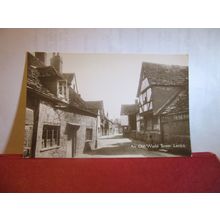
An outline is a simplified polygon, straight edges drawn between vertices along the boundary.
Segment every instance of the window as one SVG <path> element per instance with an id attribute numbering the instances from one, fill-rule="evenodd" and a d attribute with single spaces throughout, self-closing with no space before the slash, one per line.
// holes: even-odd
<path id="1" fill-rule="evenodd" d="M 86 131 L 86 140 L 92 140 L 92 129 L 91 128 L 87 128 Z"/>
<path id="2" fill-rule="evenodd" d="M 147 98 L 146 93 L 147 92 L 142 93 L 141 97 L 142 95 L 142 102 L 143 104 L 147 102 Z"/>
<path id="3" fill-rule="evenodd" d="M 46 148 L 55 147 L 60 145 L 60 126 L 45 125 L 43 126 L 42 141 L 42 148 Z"/>
<path id="4" fill-rule="evenodd" d="M 152 119 L 148 119 L 146 122 L 146 129 L 148 130 L 152 130 Z"/>
<path id="5" fill-rule="evenodd" d="M 140 105 L 143 105 L 142 96 L 139 96 L 139 101 Z"/>
<path id="6" fill-rule="evenodd" d="M 142 93 L 149 85 L 148 79 L 144 77 L 142 81 L 141 88 Z"/>
<path id="7" fill-rule="evenodd" d="M 62 81 L 58 81 L 58 96 L 64 97 L 66 100 L 67 94 L 67 82 L 64 80 L 60 80 Z"/>
<path id="8" fill-rule="evenodd" d="M 149 105 L 148 108 L 148 110 L 151 110 L 152 108 L 152 101 L 150 101 L 148 105 Z"/>
<path id="9" fill-rule="evenodd" d="M 148 88 L 146 94 L 147 92 L 147 102 L 149 102 L 151 100 L 151 96 L 152 92 L 150 87 L 149 90 Z"/>
<path id="10" fill-rule="evenodd" d="M 144 127 L 144 122 L 143 117 L 140 121 L 140 131 L 144 131 L 145 129 L 144 130 L 145 125 Z"/>
<path id="11" fill-rule="evenodd" d="M 160 126 L 159 128 L 159 118 L 157 117 L 153 117 L 153 130 L 159 130 Z"/>
<path id="12" fill-rule="evenodd" d="M 139 98 L 140 100 L 141 105 L 143 105 L 147 103 L 149 104 L 151 102 L 152 98 L 151 99 L 152 92 L 151 88 L 149 88 L 141 94 Z"/>

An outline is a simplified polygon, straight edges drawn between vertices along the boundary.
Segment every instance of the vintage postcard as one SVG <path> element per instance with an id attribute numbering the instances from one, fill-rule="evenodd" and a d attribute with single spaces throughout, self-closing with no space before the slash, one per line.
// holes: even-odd
<path id="1" fill-rule="evenodd" d="M 52 53 L 38 52 L 27 52 L 27 86 L 25 132 L 24 147 L 24 157 L 61 158 L 96 158 L 133 157 L 162 157 L 191 156 L 189 120 L 188 55 L 112 54 L 68 54 L 56 52 Z"/>

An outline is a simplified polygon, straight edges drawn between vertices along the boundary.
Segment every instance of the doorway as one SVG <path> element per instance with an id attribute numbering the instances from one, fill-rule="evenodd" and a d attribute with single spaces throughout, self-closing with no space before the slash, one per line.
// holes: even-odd
<path id="1" fill-rule="evenodd" d="M 68 123 L 67 126 L 66 130 L 67 136 L 67 148 L 66 155 L 68 158 L 72 158 L 76 157 L 76 153 L 77 139 L 77 130 L 79 129 L 79 125 L 72 124 Z"/>
<path id="2" fill-rule="evenodd" d="M 162 123 L 162 138 L 163 144 L 167 144 L 170 143 L 171 136 L 172 132 L 171 134 L 171 128 L 169 123 Z"/>
<path id="3" fill-rule="evenodd" d="M 75 128 L 74 128 L 72 132 L 72 138 L 71 136 L 72 142 L 72 149 L 71 147 L 72 154 L 72 156 L 71 154 L 72 158 L 76 156 L 76 134 L 77 132 Z"/>

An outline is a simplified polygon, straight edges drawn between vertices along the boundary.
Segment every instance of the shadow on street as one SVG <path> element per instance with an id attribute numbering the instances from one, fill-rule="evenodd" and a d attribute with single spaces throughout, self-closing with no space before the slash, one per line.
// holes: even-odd
<path id="1" fill-rule="evenodd" d="M 96 150 L 92 150 L 89 154 L 94 155 L 128 155 L 126 154 L 133 155 L 138 155 L 142 154 L 143 156 L 147 155 L 147 150 L 145 149 L 138 149 L 130 147 L 131 142 L 126 143 L 122 143 L 124 144 L 118 143 L 120 144 L 113 144 L 117 146 L 113 147 L 104 147 Z"/>
<path id="2" fill-rule="evenodd" d="M 106 136 L 98 138 L 101 140 L 105 140 L 116 139 L 122 139 L 122 135 L 120 134 L 112 136 Z"/>

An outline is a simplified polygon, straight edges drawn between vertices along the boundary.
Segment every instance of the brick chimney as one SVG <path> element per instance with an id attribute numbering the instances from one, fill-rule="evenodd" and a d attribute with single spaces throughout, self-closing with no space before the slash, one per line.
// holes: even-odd
<path id="1" fill-rule="evenodd" d="M 62 59 L 59 54 L 60 53 L 54 53 L 53 52 L 52 57 L 50 60 L 50 65 L 54 67 L 57 71 L 58 73 L 62 74 L 62 63 L 63 65 Z"/>

